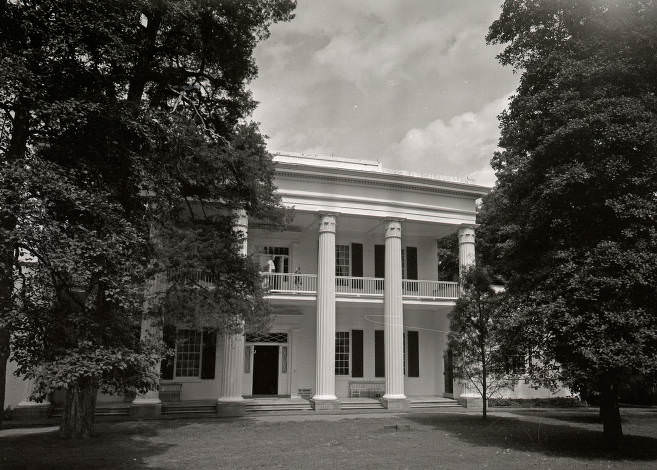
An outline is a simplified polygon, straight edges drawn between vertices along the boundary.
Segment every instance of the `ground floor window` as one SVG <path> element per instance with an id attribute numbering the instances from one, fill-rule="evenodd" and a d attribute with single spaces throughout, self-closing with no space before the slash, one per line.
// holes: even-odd
<path id="1" fill-rule="evenodd" d="M 335 347 L 335 375 L 349 375 L 349 367 L 350 349 L 349 332 L 336 332 Z"/>
<path id="2" fill-rule="evenodd" d="M 202 341 L 203 333 L 198 330 L 193 330 L 177 329 L 176 345 L 175 368 L 175 375 L 178 377 L 199 377 L 201 369 L 201 359 Z"/>

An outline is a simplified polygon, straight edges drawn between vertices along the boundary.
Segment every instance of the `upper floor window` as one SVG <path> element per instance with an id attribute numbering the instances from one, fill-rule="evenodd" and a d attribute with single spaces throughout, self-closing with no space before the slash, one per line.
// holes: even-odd
<path id="1" fill-rule="evenodd" d="M 260 254 L 260 261 L 261 269 L 265 272 L 289 273 L 289 247 L 284 247 L 264 246 Z"/>
<path id="2" fill-rule="evenodd" d="M 336 245 L 336 260 L 335 264 L 336 270 L 336 276 L 351 276 L 350 263 L 350 245 Z"/>

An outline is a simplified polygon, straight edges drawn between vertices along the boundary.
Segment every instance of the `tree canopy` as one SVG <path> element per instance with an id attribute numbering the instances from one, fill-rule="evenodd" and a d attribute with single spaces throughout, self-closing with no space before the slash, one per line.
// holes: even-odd
<path id="1" fill-rule="evenodd" d="M 87 426 L 74 425 L 69 432 L 86 435 L 90 432 L 96 389 L 117 392 L 152 389 L 161 346 L 158 341 L 139 340 L 135 332 L 144 314 L 144 281 L 160 273 L 209 271 L 217 288 L 203 289 L 205 309 L 180 311 L 185 299 L 199 301 L 199 285 L 190 275 L 176 277 L 165 297 L 148 311 L 157 321 L 169 316 L 224 329 L 237 323 L 225 317 L 257 321 L 266 315 L 255 265 L 237 254 L 241 236 L 232 230 L 236 209 L 280 223 L 282 215 L 273 191 L 273 165 L 256 125 L 244 121 L 256 105 L 246 87 L 257 71 L 252 54 L 257 42 L 267 37 L 271 23 L 291 20 L 294 2 L 286 0 L 248 0 L 240 1 L 116 0 L 112 1 L 6 1 L 0 7 L 0 120 L 0 325 L 12 331 L 12 354 L 22 374 L 37 380 L 37 398 L 60 386 L 68 390 L 67 399 L 80 399 L 79 407 L 92 411 Z M 25 268 L 22 253 L 34 263 Z"/>
<path id="2" fill-rule="evenodd" d="M 622 434 L 616 396 L 619 385 L 633 374 L 654 378 L 657 371 L 657 223 L 657 55 L 657 5 L 652 0 L 530 0 L 521 2 L 506 0 L 499 18 L 490 26 L 487 42 L 505 45 L 498 59 L 520 73 L 520 84 L 501 120 L 500 150 L 491 161 L 498 180 L 494 191 L 485 199 L 479 235 L 484 239 L 486 261 L 508 280 L 507 295 L 514 305 L 513 326 L 519 334 L 538 345 L 539 362 L 546 366 L 537 380 L 551 381 L 556 375 L 575 391 L 591 391 L 600 395 L 604 434 L 611 444 L 617 444 Z"/>

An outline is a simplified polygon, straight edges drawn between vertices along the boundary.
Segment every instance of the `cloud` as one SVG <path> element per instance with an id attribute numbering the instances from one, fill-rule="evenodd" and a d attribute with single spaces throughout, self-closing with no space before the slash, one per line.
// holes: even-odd
<path id="1" fill-rule="evenodd" d="M 470 177 L 482 184 L 492 184 L 494 178 L 489 162 L 497 147 L 499 132 L 497 115 L 506 107 L 510 95 L 508 94 L 490 102 L 475 112 L 468 111 L 454 116 L 448 120 L 436 119 L 422 128 L 414 128 L 408 131 L 395 148 L 396 159 L 389 163 L 416 171 L 424 171 Z"/>
<path id="2" fill-rule="evenodd" d="M 410 170 L 419 166 L 422 170 L 453 175 L 467 175 L 484 169 L 481 158 L 471 158 L 469 151 L 460 153 L 464 159 L 442 159 L 410 158 L 400 150 L 402 142 L 413 156 L 430 143 L 427 133 L 440 131 L 429 127 L 441 121 L 446 130 L 460 132 L 460 139 L 467 143 L 466 132 L 493 135 L 489 127 L 483 128 L 481 113 L 486 106 L 516 86 L 517 78 L 494 59 L 500 48 L 485 45 L 484 39 L 488 26 L 499 13 L 499 0 L 330 0 L 305 0 L 299 2 L 294 21 L 273 25 L 271 37 L 256 48 L 256 60 L 260 73 L 251 86 L 254 96 L 260 103 L 252 118 L 260 122 L 264 133 L 270 136 L 269 149 L 327 153 L 348 157 L 381 160 L 389 167 Z M 415 147 L 404 140 L 413 129 L 428 141 Z M 480 110 L 470 113 L 482 121 L 468 125 L 468 110 Z M 496 126 L 494 116 L 487 121 Z"/>

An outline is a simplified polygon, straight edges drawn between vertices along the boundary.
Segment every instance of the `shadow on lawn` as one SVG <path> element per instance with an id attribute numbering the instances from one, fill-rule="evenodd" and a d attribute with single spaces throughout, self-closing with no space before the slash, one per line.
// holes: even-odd
<path id="1" fill-rule="evenodd" d="M 657 459 L 657 438 L 634 435 L 625 435 L 622 450 L 614 452 L 607 449 L 603 443 L 602 430 L 594 430 L 566 424 L 560 425 L 509 417 L 490 416 L 485 422 L 480 415 L 433 415 L 429 416 L 416 415 L 409 416 L 409 420 L 450 434 L 473 445 L 542 453 L 546 455 L 587 459 L 652 460 Z"/>
<path id="2" fill-rule="evenodd" d="M 0 468 L 4 470 L 13 469 L 86 469 L 91 468 L 95 470 L 120 468 L 127 469 L 147 467 L 153 469 L 162 468 L 149 466 L 149 458 L 166 452 L 177 444 L 172 443 L 170 438 L 163 442 L 157 439 L 161 431 L 177 430 L 192 424 L 199 424 L 200 420 L 170 420 L 111 423 L 97 423 L 96 428 L 96 435 L 90 439 L 82 440 L 67 440 L 60 438 L 57 432 L 53 432 L 0 438 Z"/>

